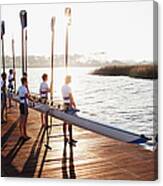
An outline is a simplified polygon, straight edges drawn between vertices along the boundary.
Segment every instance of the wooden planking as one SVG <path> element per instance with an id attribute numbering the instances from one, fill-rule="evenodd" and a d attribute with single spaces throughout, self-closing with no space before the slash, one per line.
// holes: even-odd
<path id="1" fill-rule="evenodd" d="M 154 170 L 156 169 L 155 164 L 155 152 L 148 151 L 138 146 L 117 141 L 77 127 L 73 127 L 74 138 L 78 140 L 77 146 L 73 147 L 68 144 L 64 145 L 62 129 L 62 121 L 53 118 L 53 122 L 56 126 L 52 128 L 49 140 L 52 150 L 47 150 L 44 145 L 46 142 L 46 132 L 41 128 L 40 119 L 40 113 L 30 110 L 28 122 L 28 134 L 32 137 L 29 141 L 23 142 L 19 140 L 19 126 L 17 120 L 19 115 L 18 112 L 18 108 L 13 108 L 8 111 L 8 123 L 2 126 L 2 176 L 32 177 L 61 178 L 95 179 L 112 179 L 117 180 L 121 179 L 143 180 L 153 180 L 156 178 Z"/>

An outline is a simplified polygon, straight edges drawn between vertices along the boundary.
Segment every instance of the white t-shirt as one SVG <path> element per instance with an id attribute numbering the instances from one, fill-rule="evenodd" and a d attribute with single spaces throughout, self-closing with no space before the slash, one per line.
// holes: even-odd
<path id="1" fill-rule="evenodd" d="M 39 90 L 41 97 L 47 97 L 48 95 L 48 90 L 49 88 L 48 83 L 43 81 L 40 85 L 40 89 Z"/>
<path id="2" fill-rule="evenodd" d="M 0 80 L 1 88 L 2 88 L 4 84 L 4 81 L 2 79 Z"/>
<path id="3" fill-rule="evenodd" d="M 8 77 L 8 81 L 12 80 L 14 78 L 13 74 L 9 74 Z"/>
<path id="4" fill-rule="evenodd" d="M 26 86 L 23 85 L 19 87 L 18 92 L 20 103 L 25 103 L 25 101 L 28 105 L 28 98 L 26 98 L 26 94 L 28 94 L 28 90 Z"/>
<path id="5" fill-rule="evenodd" d="M 70 103 L 70 101 L 69 94 L 72 93 L 71 88 L 69 85 L 66 84 L 62 86 L 62 94 L 64 102 L 65 103 Z"/>
<path id="6" fill-rule="evenodd" d="M 14 78 L 13 74 L 9 74 L 8 77 L 8 86 L 10 89 L 12 85 L 13 87 L 13 78 Z"/>

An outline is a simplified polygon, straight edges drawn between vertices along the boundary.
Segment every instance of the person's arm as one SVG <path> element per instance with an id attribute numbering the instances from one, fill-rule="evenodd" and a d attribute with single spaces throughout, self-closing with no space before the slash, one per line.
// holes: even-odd
<path id="1" fill-rule="evenodd" d="M 34 101 L 34 100 L 30 94 L 28 89 L 26 87 L 25 97 L 29 99 L 30 101 Z"/>
<path id="2" fill-rule="evenodd" d="M 51 92 L 51 88 L 47 87 L 47 93 Z"/>
<path id="3" fill-rule="evenodd" d="M 41 96 L 41 85 L 40 83 L 39 92 Z"/>
<path id="4" fill-rule="evenodd" d="M 51 92 L 52 87 L 50 85 L 50 88 L 48 84 L 47 87 L 47 93 Z"/>
<path id="5" fill-rule="evenodd" d="M 69 93 L 70 100 L 70 104 L 75 108 L 76 108 L 76 104 L 74 100 L 74 98 L 72 94 L 73 93 Z"/>
<path id="6" fill-rule="evenodd" d="M 31 101 L 35 101 L 34 100 L 30 94 L 28 93 L 25 94 L 26 98 L 27 98 Z"/>

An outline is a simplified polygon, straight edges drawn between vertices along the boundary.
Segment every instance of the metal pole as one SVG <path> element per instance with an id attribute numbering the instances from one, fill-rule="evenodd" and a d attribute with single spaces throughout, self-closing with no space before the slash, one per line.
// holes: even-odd
<path id="1" fill-rule="evenodd" d="M 13 60 L 13 64 L 14 78 L 14 90 L 16 94 L 16 71 L 15 58 L 15 50 L 14 39 L 12 39 L 12 50 Z"/>

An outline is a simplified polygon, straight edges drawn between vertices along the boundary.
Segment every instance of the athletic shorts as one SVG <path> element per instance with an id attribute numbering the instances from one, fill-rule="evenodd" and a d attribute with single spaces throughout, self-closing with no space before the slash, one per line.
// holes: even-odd
<path id="1" fill-rule="evenodd" d="M 28 105 L 23 103 L 20 103 L 19 107 L 20 111 L 20 114 L 23 115 L 28 115 Z"/>
<path id="2" fill-rule="evenodd" d="M 6 100 L 7 102 L 6 95 L 5 93 L 1 93 L 1 109 L 5 107 L 6 105 Z"/>
<path id="3" fill-rule="evenodd" d="M 48 99 L 47 97 L 41 97 L 40 99 L 41 103 L 46 104 Z"/>
<path id="4" fill-rule="evenodd" d="M 63 108 L 64 106 L 64 110 L 66 113 L 69 109 L 70 108 L 71 108 L 69 103 L 64 103 Z"/>

